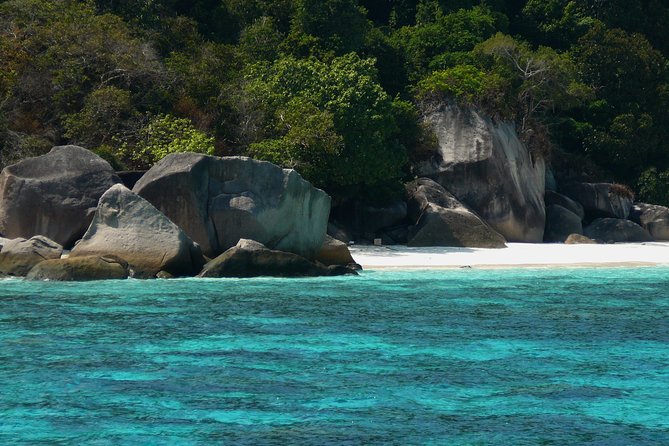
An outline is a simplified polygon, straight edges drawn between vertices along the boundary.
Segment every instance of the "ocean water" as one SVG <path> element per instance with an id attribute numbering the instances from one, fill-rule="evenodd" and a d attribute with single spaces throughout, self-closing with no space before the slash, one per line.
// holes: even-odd
<path id="1" fill-rule="evenodd" d="M 0 445 L 284 445 L 356 445 L 360 444 L 435 445 L 669 445 L 669 268 L 610 269 L 543 269 L 366 272 L 358 278 L 137 281 L 111 281 L 91 283 L 31 283 L 18 280 L 0 281 Z"/>

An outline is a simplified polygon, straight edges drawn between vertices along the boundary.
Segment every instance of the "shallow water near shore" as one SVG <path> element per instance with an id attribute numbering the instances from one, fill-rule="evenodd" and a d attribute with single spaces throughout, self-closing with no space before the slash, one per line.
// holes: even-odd
<path id="1" fill-rule="evenodd" d="M 278 279 L 138 281 L 112 281 L 88 283 L 32 283 L 19 280 L 0 280 L 0 444 L 190 445 L 221 444 L 388 444 L 531 445 L 540 444 L 645 445 L 669 444 L 669 268 L 587 268 L 365 272 L 359 277 L 290 280 Z"/>

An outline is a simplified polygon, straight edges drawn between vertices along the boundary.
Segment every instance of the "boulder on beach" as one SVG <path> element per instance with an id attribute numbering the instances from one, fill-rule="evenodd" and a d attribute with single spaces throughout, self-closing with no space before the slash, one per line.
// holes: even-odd
<path id="1" fill-rule="evenodd" d="M 87 232 L 71 252 L 70 257 L 114 255 L 128 262 L 133 277 L 147 278 L 155 277 L 158 272 L 165 271 L 175 276 L 190 276 L 198 273 L 204 262 L 201 251 L 185 233 L 151 204 L 122 185 L 118 184 L 111 187 L 101 198 L 93 220 Z"/>
<path id="2" fill-rule="evenodd" d="M 46 260 L 53 259 L 58 259 L 62 256 L 63 249 L 61 245 L 43 236 L 35 236 L 29 239 L 19 238 L 6 241 L 0 253 L 0 274 L 15 276 L 25 276 L 35 265 Z"/>
<path id="3" fill-rule="evenodd" d="M 558 193 L 554 191 L 546 190 L 544 198 L 545 204 L 547 208 L 552 205 L 557 205 L 570 211 L 574 214 L 578 216 L 582 221 L 585 216 L 585 212 L 583 206 L 579 203 L 575 201 L 564 195 Z"/>
<path id="4" fill-rule="evenodd" d="M 26 280 L 47 281 L 82 281 L 105 280 L 113 280 L 126 279 L 128 276 L 128 264 L 124 260 L 111 256 L 84 256 L 82 257 L 72 257 L 42 261 L 32 268 L 26 276 Z"/>
<path id="5" fill-rule="evenodd" d="M 545 187 L 545 162 L 541 156 L 532 156 L 519 139 L 513 122 L 496 122 L 472 108 L 457 106 L 453 104 L 441 104 L 426 115 L 424 120 L 435 132 L 438 142 L 438 147 L 431 159 L 415 166 L 415 173 L 435 180 L 456 197 L 459 201 L 473 210 L 497 232 L 510 242 L 542 242 L 545 223 L 545 208 L 543 198 Z"/>
<path id="6" fill-rule="evenodd" d="M 27 159 L 5 168 L 0 175 L 0 234 L 9 238 L 29 238 L 36 235 L 42 235 L 67 248 L 71 247 L 83 234 L 90 223 L 99 199 L 108 188 L 120 181 L 109 164 L 97 155 L 81 147 L 75 146 L 57 146 L 45 155 Z"/>
<path id="7" fill-rule="evenodd" d="M 269 249 L 262 244 L 251 240 L 241 239 L 236 246 L 231 248 L 205 265 L 198 277 L 212 278 L 235 277 L 255 277 L 262 276 L 285 277 L 309 277 L 322 276 L 353 275 L 357 274 L 353 269 L 342 266 L 325 266 L 318 263 L 312 262 L 297 254 Z"/>
<path id="8" fill-rule="evenodd" d="M 643 203 L 636 203 L 633 207 L 629 218 L 636 223 L 648 231 L 655 240 L 661 241 L 665 241 L 669 240 L 669 208 L 661 206 Z"/>
<path id="9" fill-rule="evenodd" d="M 213 257 L 233 246 L 242 238 L 258 240 L 270 248 L 295 253 L 312 259 L 320 249 L 325 236 L 330 208 L 330 197 L 323 191 L 314 187 L 293 170 L 283 169 L 271 163 L 243 157 L 217 157 L 191 153 L 180 153 L 167 156 L 155 165 L 138 181 L 133 190 L 151 203 L 185 231 L 187 235 L 201 246 L 207 256 Z"/>
<path id="10" fill-rule="evenodd" d="M 564 243 L 567 244 L 599 244 L 602 242 L 595 240 L 594 240 L 581 234 L 575 233 L 574 234 L 570 234 L 566 239 Z"/>
<path id="11" fill-rule="evenodd" d="M 610 218 L 601 218 L 595 220 L 588 226 L 584 230 L 584 235 L 590 238 L 600 240 L 607 242 L 644 242 L 653 241 L 653 239 L 647 231 L 637 224 L 629 220 Z"/>
<path id="12" fill-rule="evenodd" d="M 633 196 L 622 186 L 609 183 L 573 183 L 565 185 L 561 189 L 562 193 L 582 205 L 587 219 L 606 218 L 626 219 L 629 215 L 633 201 Z"/>
<path id="13" fill-rule="evenodd" d="M 327 266 L 334 265 L 342 265 L 344 266 L 356 263 L 355 262 L 351 255 L 347 244 L 336 239 L 330 236 L 326 236 L 320 251 L 316 256 L 315 260 Z"/>
<path id="14" fill-rule="evenodd" d="M 581 220 L 579 216 L 567 209 L 559 205 L 547 205 L 546 212 L 546 227 L 544 235 L 544 241 L 549 243 L 556 242 L 563 242 L 572 234 L 582 234 L 583 230 Z"/>
<path id="15" fill-rule="evenodd" d="M 409 220 L 415 224 L 409 230 L 409 246 L 414 247 L 441 246 L 490 248 L 502 248 L 506 247 L 504 238 L 489 226 L 473 212 L 461 203 L 451 194 L 433 180 L 425 178 L 421 178 L 406 185 Z"/>

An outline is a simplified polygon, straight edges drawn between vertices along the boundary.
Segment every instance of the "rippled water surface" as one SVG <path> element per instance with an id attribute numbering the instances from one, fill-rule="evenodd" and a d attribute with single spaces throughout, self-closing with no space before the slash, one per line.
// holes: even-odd
<path id="1" fill-rule="evenodd" d="M 307 444 L 592 445 L 669 445 L 669 268 L 640 268 L 636 269 L 479 270 L 367 272 L 357 278 L 294 280 L 266 279 L 228 280 L 119 281 L 74 284 L 30 283 L 16 280 L 0 281 L 0 445 L 82 444 L 109 445 Z"/>

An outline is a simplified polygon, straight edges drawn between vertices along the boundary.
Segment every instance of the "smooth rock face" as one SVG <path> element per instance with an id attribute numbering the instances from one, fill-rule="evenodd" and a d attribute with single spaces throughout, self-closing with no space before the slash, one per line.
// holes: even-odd
<path id="1" fill-rule="evenodd" d="M 669 208 L 663 206 L 641 203 L 636 203 L 633 207 L 629 218 L 636 223 L 648 231 L 655 240 L 662 241 L 669 240 Z"/>
<path id="2" fill-rule="evenodd" d="M 44 235 L 67 248 L 72 246 L 86 231 L 101 195 L 114 184 L 121 182 L 109 164 L 101 158 L 86 149 L 76 146 L 59 146 L 53 148 L 48 154 L 27 159 L 5 168 L 0 175 L 0 233 L 9 238 L 27 238 L 37 235 Z"/>
<path id="3" fill-rule="evenodd" d="M 579 234 L 570 234 L 567 238 L 564 243 L 567 244 L 598 244 L 601 243 L 597 241 L 583 235 Z"/>
<path id="4" fill-rule="evenodd" d="M 175 276 L 184 276 L 193 275 L 199 272 L 204 262 L 199 248 L 188 238 L 184 232 L 147 201 L 132 192 L 122 185 L 118 184 L 110 188 L 101 198 L 92 223 L 83 238 L 71 252 L 70 257 L 115 255 L 128 262 L 136 277 L 154 277 L 159 271 L 165 271 Z"/>
<path id="5" fill-rule="evenodd" d="M 545 193 L 544 199 L 546 207 L 548 207 L 551 205 L 557 205 L 562 207 L 570 211 L 576 215 L 582 220 L 585 216 L 585 212 L 583 206 L 579 203 L 575 201 L 564 195 L 560 194 L 556 192 L 547 190 Z"/>
<path id="6" fill-rule="evenodd" d="M 647 231 L 632 221 L 612 218 L 601 218 L 593 221 L 589 226 L 584 229 L 584 235 L 590 238 L 610 242 L 643 242 L 652 241 L 653 239 Z"/>
<path id="7" fill-rule="evenodd" d="M 0 254 L 0 274 L 19 276 L 25 276 L 35 265 L 46 260 L 53 259 L 58 259 L 62 256 L 63 249 L 61 245 L 43 236 L 36 236 L 29 239 L 20 238 L 7 241 L 4 245 Z"/>
<path id="8" fill-rule="evenodd" d="M 583 234 L 583 229 L 580 217 L 564 207 L 557 205 L 549 205 L 546 210 L 546 229 L 544 235 L 544 241 L 549 243 L 554 242 L 563 242 L 572 234 Z"/>
<path id="9" fill-rule="evenodd" d="M 573 183 L 563 186 L 561 190 L 563 194 L 574 200 L 582 205 L 587 219 L 604 218 L 611 218 L 626 219 L 629 215 L 632 205 L 632 199 L 615 192 L 613 185 L 609 183 Z"/>
<path id="10" fill-rule="evenodd" d="M 502 248 L 506 247 L 504 238 L 490 227 L 474 213 L 463 205 L 452 195 L 441 186 L 432 180 L 425 178 L 421 178 L 406 185 L 409 218 L 415 225 L 410 228 L 408 246 L 416 247 L 435 246 L 445 246 L 491 248 Z"/>
<path id="11" fill-rule="evenodd" d="M 443 186 L 461 202 L 472 209 L 495 230 L 510 242 L 542 242 L 545 223 L 545 208 L 543 200 L 545 184 L 545 163 L 543 159 L 532 159 L 528 151 L 518 138 L 513 125 L 509 123 L 496 123 L 472 109 L 443 104 L 441 108 L 427 115 L 424 120 L 435 130 L 440 148 L 431 161 L 416 166 L 418 175 L 430 177 Z"/>
<path id="12" fill-rule="evenodd" d="M 109 280 L 126 279 L 128 276 L 128 267 L 127 263 L 120 259 L 111 257 L 89 256 L 79 257 L 48 260 L 41 262 L 31 269 L 26 278 L 27 280 L 58 281 L 78 281 Z"/>
<path id="13" fill-rule="evenodd" d="M 168 155 L 142 177 L 132 190 L 150 202 L 185 231 L 191 238 L 201 246 L 206 256 L 215 256 L 236 244 L 242 237 L 257 240 L 271 248 L 296 253 L 312 259 L 324 241 L 330 208 L 330 197 L 323 191 L 314 187 L 293 170 L 282 169 L 273 164 L 244 157 L 216 157 L 190 153 Z"/>
<path id="14" fill-rule="evenodd" d="M 328 236 L 326 236 L 325 240 L 320 250 L 315 259 L 317 261 L 327 266 L 332 265 L 341 265 L 345 266 L 350 264 L 354 264 L 355 262 L 351 255 L 347 244 Z"/>
<path id="15" fill-rule="evenodd" d="M 302 277 L 331 276 L 351 274 L 358 274 L 353 270 L 345 267 L 333 266 L 327 267 L 310 261 L 296 254 L 268 249 L 260 244 L 250 244 L 243 238 L 238 245 L 229 249 L 215 259 L 206 264 L 199 277 L 217 278 L 228 277 L 255 277 L 262 276 L 285 277 Z"/>

